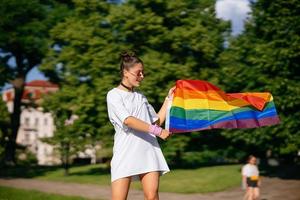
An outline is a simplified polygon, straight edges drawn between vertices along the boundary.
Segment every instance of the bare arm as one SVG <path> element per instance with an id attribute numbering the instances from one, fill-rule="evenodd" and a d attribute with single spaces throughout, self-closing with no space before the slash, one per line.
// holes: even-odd
<path id="1" fill-rule="evenodd" d="M 170 100 L 169 101 L 169 97 L 170 99 L 175 89 L 175 85 L 174 87 L 172 87 L 169 91 L 167 98 L 165 98 L 165 99 L 162 106 L 157 115 L 158 115 L 159 119 L 158 118 L 158 123 L 156 123 L 160 126 L 162 125 L 166 118 L 167 107 Z"/>
<path id="2" fill-rule="evenodd" d="M 124 124 L 129 127 L 136 130 L 143 132 L 145 132 L 147 135 L 151 124 L 149 124 L 135 117 L 131 116 L 129 117 L 128 117 L 124 120 Z M 163 139 L 166 139 L 170 134 L 168 130 L 163 129 L 161 135 L 159 137 Z"/>
<path id="3" fill-rule="evenodd" d="M 161 108 L 157 114 L 159 118 L 157 122 L 157 123 L 160 127 L 164 122 L 166 118 L 166 114 L 168 103 L 168 102 L 167 98 L 166 98 Z"/>
<path id="4" fill-rule="evenodd" d="M 242 177 L 242 181 L 243 189 L 246 189 L 248 187 L 247 184 L 247 177 L 243 175 Z"/>

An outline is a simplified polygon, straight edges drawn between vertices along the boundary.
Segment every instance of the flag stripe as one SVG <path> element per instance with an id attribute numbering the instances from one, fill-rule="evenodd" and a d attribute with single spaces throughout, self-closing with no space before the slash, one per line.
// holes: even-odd
<path id="1" fill-rule="evenodd" d="M 243 107 L 251 105 L 251 104 L 247 102 L 240 99 L 235 99 L 231 101 L 221 101 L 217 100 L 201 99 L 184 99 L 180 97 L 176 97 L 176 95 L 173 100 L 172 106 L 181 107 L 185 109 L 208 109 L 212 108 L 216 110 L 220 110 L 229 111 L 233 110 L 237 108 Z"/>
<path id="2" fill-rule="evenodd" d="M 192 129 L 199 127 L 199 128 L 203 128 L 215 123 L 233 120 L 251 119 L 255 119 L 257 121 L 260 119 L 267 117 L 277 116 L 276 110 L 273 108 L 269 109 L 268 108 L 265 112 L 249 111 L 242 112 L 232 115 L 212 120 L 199 119 L 193 120 L 195 119 L 187 119 L 179 118 L 171 116 L 169 121 L 174 125 L 171 127 L 178 128 L 179 128 L 183 126 L 187 126 L 191 128 Z"/>
<path id="3" fill-rule="evenodd" d="M 234 109 L 229 112 L 227 111 L 222 110 L 202 109 L 186 109 L 179 107 L 173 106 L 170 111 L 170 113 L 172 116 L 176 116 L 178 118 L 184 118 L 196 120 L 197 119 L 204 119 L 215 120 L 215 119 L 227 116 L 236 114 L 240 112 L 248 111 L 252 111 L 254 110 L 250 107 L 243 107 Z M 275 108 L 274 102 L 272 101 L 267 104 L 264 110 L 272 108 Z"/>
<path id="4" fill-rule="evenodd" d="M 167 122 L 169 130 L 173 132 L 188 132 L 196 130 L 200 130 L 216 128 L 253 128 L 263 126 L 278 124 L 279 120 L 276 110 L 272 95 L 269 93 L 264 92 L 242 93 L 226 93 L 210 83 L 205 81 L 189 80 L 180 80 L 176 82 L 176 87 L 171 107 L 168 112 Z"/>
<path id="5" fill-rule="evenodd" d="M 191 128 L 186 129 L 185 127 L 179 128 L 175 128 L 173 127 L 168 130 L 173 133 L 177 133 L 188 132 L 205 130 L 210 129 L 219 129 L 224 128 L 228 129 L 243 128 L 254 128 L 263 126 L 267 126 L 274 125 L 280 123 L 280 120 L 278 116 L 271 116 L 273 117 L 269 117 L 263 118 L 258 121 L 254 119 L 246 119 L 235 121 L 237 120 L 232 120 L 220 122 L 204 127 L 200 128 L 201 127 L 193 128 L 195 129 Z"/>
<path id="6" fill-rule="evenodd" d="M 269 101 L 270 96 L 271 97 L 270 93 L 263 92 L 261 93 L 226 93 L 220 90 L 218 91 L 214 90 L 200 91 L 182 88 L 183 89 L 177 90 L 175 91 L 174 96 L 179 97 L 193 99 L 202 99 L 219 100 L 224 101 L 224 99 L 228 101 L 229 100 L 236 99 L 237 97 L 241 98 L 247 96 L 247 97 L 251 96 L 250 97 L 260 98 L 265 101 Z"/>

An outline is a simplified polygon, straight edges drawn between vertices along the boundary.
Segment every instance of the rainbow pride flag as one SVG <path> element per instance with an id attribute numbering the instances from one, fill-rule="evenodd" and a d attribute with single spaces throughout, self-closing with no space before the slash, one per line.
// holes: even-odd
<path id="1" fill-rule="evenodd" d="M 223 128 L 227 129 L 238 128 L 253 128 L 278 124 L 280 121 L 278 117 L 272 95 L 266 92 L 262 93 L 255 92 L 247 93 L 226 93 L 210 83 L 202 80 L 178 80 L 176 83 L 176 89 L 175 89 L 171 106 L 167 112 L 166 127 L 170 132 L 174 133 L 189 132 L 202 130 Z"/>

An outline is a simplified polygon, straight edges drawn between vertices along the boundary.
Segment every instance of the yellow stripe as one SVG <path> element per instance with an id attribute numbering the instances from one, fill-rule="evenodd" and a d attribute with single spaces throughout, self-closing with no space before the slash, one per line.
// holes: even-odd
<path id="1" fill-rule="evenodd" d="M 180 97 L 175 97 L 173 101 L 172 106 L 175 106 L 180 107 L 186 109 L 209 109 L 218 110 L 229 111 L 237 108 L 242 107 L 249 105 L 250 104 L 240 99 L 236 99 L 232 101 L 228 102 L 224 101 L 219 101 L 204 99 L 184 99 Z"/>

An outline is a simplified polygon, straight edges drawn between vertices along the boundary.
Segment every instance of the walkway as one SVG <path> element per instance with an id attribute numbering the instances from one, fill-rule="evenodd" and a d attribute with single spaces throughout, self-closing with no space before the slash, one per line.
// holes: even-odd
<path id="1" fill-rule="evenodd" d="M 63 182 L 59 182 L 45 181 L 33 179 L 12 179 L 0 178 L 0 185 L 5 186 L 24 189 L 36 190 L 44 192 L 51 193 L 73 196 L 79 196 L 83 197 L 87 199 L 97 199 L 106 200 L 110 199 L 110 188 L 107 186 L 102 186 L 87 184 L 67 183 Z M 261 190 L 261 200 L 300 200 L 300 180 L 287 180 L 276 178 L 269 178 L 265 177 L 267 178 L 263 178 L 263 184 Z M 230 190 L 220 192 L 205 194 L 181 194 L 160 192 L 160 200 L 228 200 L 241 200 L 243 195 L 243 191 L 239 188 L 235 188 Z M 128 200 L 142 200 L 143 196 L 142 192 L 137 190 L 130 190 Z"/>

